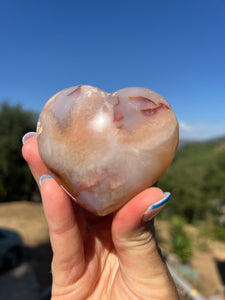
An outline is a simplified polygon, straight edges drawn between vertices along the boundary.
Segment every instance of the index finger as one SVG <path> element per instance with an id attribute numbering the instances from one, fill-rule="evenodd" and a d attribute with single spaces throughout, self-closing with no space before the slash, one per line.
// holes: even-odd
<path id="1" fill-rule="evenodd" d="M 37 141 L 35 137 L 32 137 L 23 145 L 22 152 L 24 158 L 28 164 L 33 175 L 37 183 L 38 183 L 42 198 L 43 206 L 47 222 L 48 223 L 50 236 L 53 253 L 53 262 L 52 266 L 55 280 L 63 284 L 67 281 L 69 277 L 68 275 L 76 265 L 76 272 L 71 280 L 79 276 L 83 271 L 85 261 L 84 257 L 83 240 L 81 232 L 79 214 L 75 212 L 75 208 L 70 198 L 52 177 L 39 184 L 39 179 L 42 175 L 50 173 L 49 171 L 42 161 L 38 149 Z"/>

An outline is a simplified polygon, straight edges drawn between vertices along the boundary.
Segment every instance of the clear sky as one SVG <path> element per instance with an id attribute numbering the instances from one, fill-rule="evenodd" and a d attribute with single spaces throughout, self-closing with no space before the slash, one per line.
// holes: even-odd
<path id="1" fill-rule="evenodd" d="M 225 0 L 219 0 L 116 0 L 110 1 L 78 0 L 0 0 L 0 100 L 8 98 L 11 104 L 21 102 L 24 108 L 32 109 L 39 113 L 47 99 L 60 90 L 74 85 L 87 84 L 96 86 L 108 92 L 112 92 L 118 89 L 130 86 L 141 86 L 149 88 L 163 95 L 172 106 L 179 120 L 181 136 L 201 139 L 225 134 Z"/>

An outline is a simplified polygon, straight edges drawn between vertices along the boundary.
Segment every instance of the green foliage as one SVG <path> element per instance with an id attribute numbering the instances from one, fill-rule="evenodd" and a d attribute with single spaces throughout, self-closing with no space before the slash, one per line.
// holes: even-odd
<path id="1" fill-rule="evenodd" d="M 221 226 L 218 221 L 213 221 L 215 222 L 209 221 L 208 221 L 206 225 L 205 222 L 200 226 L 201 234 L 203 236 L 208 238 L 212 240 L 218 240 L 222 242 L 225 242 L 225 227 Z"/>
<path id="2" fill-rule="evenodd" d="M 27 166 L 22 157 L 21 152 L 22 143 L 21 140 L 23 135 L 27 132 L 35 129 L 37 117 L 35 113 L 23 110 L 20 105 L 11 106 L 5 101 L 0 104 L 0 201 L 4 201 L 21 200 L 23 196 L 30 200 L 34 187 L 34 181 Z"/>
<path id="3" fill-rule="evenodd" d="M 169 217 L 176 215 L 183 216 L 188 222 L 192 223 L 198 220 L 207 218 L 209 214 L 217 215 L 219 213 L 214 204 L 214 199 L 220 199 L 225 203 L 225 139 L 221 139 L 221 140 L 189 145 L 178 150 L 175 158 L 173 162 L 166 172 L 159 181 L 159 186 L 164 190 L 170 191 L 172 195 L 170 202 L 165 209 L 165 214 Z"/>
<path id="4" fill-rule="evenodd" d="M 224 242 L 225 242 L 225 228 L 220 226 L 217 222 L 216 224 L 213 225 L 211 231 L 209 233 L 211 239 L 218 240 Z"/>
<path id="5" fill-rule="evenodd" d="M 191 242 L 188 236 L 184 230 L 184 225 L 186 222 L 186 220 L 178 216 L 174 216 L 171 221 L 171 229 L 172 243 L 172 247 L 171 251 L 179 256 L 182 262 L 183 263 L 187 263 L 189 260 L 192 254 Z"/>
<path id="6" fill-rule="evenodd" d="M 209 168 L 206 171 L 204 175 L 204 182 L 203 187 L 206 194 L 207 192 L 208 197 L 219 199 L 224 199 L 224 205 L 225 203 L 225 154 L 225 150 L 220 150 L 218 149 L 214 158 L 213 164 L 210 164 Z"/>

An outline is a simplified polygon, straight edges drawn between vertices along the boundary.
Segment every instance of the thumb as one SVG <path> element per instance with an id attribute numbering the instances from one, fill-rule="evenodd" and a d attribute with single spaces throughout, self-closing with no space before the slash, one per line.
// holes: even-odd
<path id="1" fill-rule="evenodd" d="M 153 217 L 164 207 L 170 196 L 170 193 L 164 193 L 158 188 L 153 187 L 144 191 L 135 197 L 118 211 L 116 213 L 113 220 L 112 229 L 112 236 L 114 244 L 119 260 L 123 279 L 127 285 L 133 289 L 137 288 L 136 292 L 143 291 L 143 286 L 148 285 L 151 290 L 151 297 L 153 292 L 162 292 L 162 286 L 164 286 L 166 290 L 173 285 L 172 281 L 166 266 L 163 262 L 158 252 L 156 243 L 154 238 L 153 221 Z"/>

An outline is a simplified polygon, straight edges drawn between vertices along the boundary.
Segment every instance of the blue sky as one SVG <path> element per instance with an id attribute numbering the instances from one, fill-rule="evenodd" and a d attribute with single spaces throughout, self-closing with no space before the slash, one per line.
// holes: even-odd
<path id="1" fill-rule="evenodd" d="M 225 134 L 225 0 L 153 0 L 125 1 L 61 0 L 50 1 L 46 0 L 0 0 L 0 100 L 8 98 L 11 104 L 21 102 L 25 108 L 32 109 L 39 113 L 47 99 L 63 88 L 80 84 L 87 84 L 96 86 L 108 92 L 112 92 L 121 88 L 131 86 L 141 86 L 149 88 L 159 93 L 167 99 L 172 106 L 180 123 L 181 137 L 202 139 Z"/>

